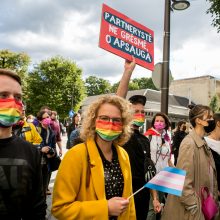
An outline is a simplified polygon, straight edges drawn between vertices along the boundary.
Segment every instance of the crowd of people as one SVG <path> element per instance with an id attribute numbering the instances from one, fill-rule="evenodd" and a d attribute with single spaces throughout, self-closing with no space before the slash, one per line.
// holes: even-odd
<path id="1" fill-rule="evenodd" d="M 115 95 L 104 95 L 95 101 L 84 111 L 75 113 L 67 127 L 67 152 L 58 166 L 58 170 L 53 190 L 52 213 L 57 219 L 66 220 L 72 219 L 81 220 L 89 219 L 100 220 L 158 220 L 179 220 L 186 219 L 205 220 L 220 219 L 219 213 L 220 177 L 220 113 L 213 113 L 208 106 L 200 105 L 189 106 L 189 122 L 183 121 L 178 122 L 175 130 L 171 132 L 171 124 L 167 115 L 161 112 L 156 113 L 151 120 L 151 125 L 143 134 L 139 131 L 146 121 L 145 111 L 146 97 L 141 95 L 133 95 L 126 100 L 129 82 L 135 67 L 135 57 L 131 61 L 125 61 L 124 72 Z M 63 127 L 57 119 L 58 113 L 47 106 L 43 106 L 34 118 L 34 115 L 25 116 L 26 107 L 22 99 L 21 79 L 17 74 L 9 70 L 0 69 L 0 169 L 1 173 L 0 186 L 0 219 L 32 219 L 41 220 L 45 219 L 47 206 L 46 201 L 47 195 L 52 194 L 48 188 L 54 159 L 63 155 L 62 137 Z M 133 196 L 132 195 L 142 187 L 158 173 L 168 166 L 187 171 L 181 196 L 176 196 L 158 191 L 145 188 Z M 204 203 L 204 191 L 209 195 L 209 204 Z M 212 213 L 207 209 L 212 200 Z M 190 122 L 190 132 L 186 126 Z"/>

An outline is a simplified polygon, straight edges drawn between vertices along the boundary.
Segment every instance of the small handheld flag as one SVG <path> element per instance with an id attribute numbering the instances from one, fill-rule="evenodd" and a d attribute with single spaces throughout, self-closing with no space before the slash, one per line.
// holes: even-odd
<path id="1" fill-rule="evenodd" d="M 177 168 L 171 167 L 166 167 L 161 171 L 147 183 L 141 188 L 131 195 L 128 199 L 129 199 L 137 193 L 139 192 L 146 187 L 152 189 L 170 194 L 176 195 L 177 196 L 181 196 L 184 184 L 186 173 L 186 171 Z"/>
<path id="2" fill-rule="evenodd" d="M 177 196 L 181 196 L 185 179 L 186 173 L 186 171 L 172 167 L 166 167 L 147 183 L 146 182 L 145 187 L 147 187 L 151 189 L 155 189 L 155 190 L 164 192 L 170 194 L 176 195 Z"/>

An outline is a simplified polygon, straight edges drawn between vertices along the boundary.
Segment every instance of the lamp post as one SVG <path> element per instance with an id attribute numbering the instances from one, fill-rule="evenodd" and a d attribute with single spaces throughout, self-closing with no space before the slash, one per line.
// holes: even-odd
<path id="1" fill-rule="evenodd" d="M 180 1 L 174 0 L 165 0 L 165 4 L 164 21 L 164 28 L 163 47 L 163 60 L 162 67 L 161 86 L 161 112 L 162 112 L 168 115 L 168 110 L 169 90 L 169 75 L 170 57 L 170 13 L 172 9 L 172 8 L 176 10 L 183 10 L 187 9 L 190 5 L 189 1 L 183 0 L 178 0 Z M 172 7 L 171 9 L 171 1 L 173 2 Z"/>

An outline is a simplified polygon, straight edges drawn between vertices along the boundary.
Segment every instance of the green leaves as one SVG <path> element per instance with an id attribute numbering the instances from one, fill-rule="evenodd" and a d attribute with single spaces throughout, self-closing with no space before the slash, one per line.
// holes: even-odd
<path id="1" fill-rule="evenodd" d="M 89 76 L 85 81 L 86 91 L 87 89 L 87 95 L 90 96 L 102 94 L 106 94 L 110 92 L 111 90 L 111 85 L 109 81 L 101 78 L 99 78 L 95 76 Z"/>
<path id="2" fill-rule="evenodd" d="M 82 70 L 78 68 L 74 62 L 70 60 L 58 56 L 52 58 L 42 62 L 34 68 L 34 70 L 30 73 L 28 81 L 28 98 L 27 100 L 28 108 L 27 108 L 29 112 L 35 113 L 44 105 L 48 106 L 59 113 L 60 117 L 63 118 L 67 116 L 72 104 L 75 110 L 79 107 L 80 103 L 85 96 L 85 89 L 84 84 L 82 78 Z"/>
<path id="3" fill-rule="evenodd" d="M 207 13 L 211 14 L 213 20 L 212 21 L 212 25 L 217 28 L 217 31 L 219 34 L 220 30 L 220 0 L 208 0 L 206 1 L 210 2 L 211 6 L 210 7 L 207 11 Z"/>

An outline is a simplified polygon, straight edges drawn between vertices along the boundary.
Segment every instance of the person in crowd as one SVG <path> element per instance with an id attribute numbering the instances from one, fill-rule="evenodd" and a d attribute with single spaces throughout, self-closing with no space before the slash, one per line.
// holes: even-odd
<path id="1" fill-rule="evenodd" d="M 33 123 L 34 119 L 35 121 L 35 116 L 30 114 L 30 116 L 29 114 L 26 118 L 26 121 L 29 123 Z"/>
<path id="2" fill-rule="evenodd" d="M 80 132 L 81 126 L 79 125 L 76 129 L 71 132 L 70 137 L 70 148 L 68 149 L 70 149 L 74 146 L 79 143 L 79 140 L 81 143 L 80 136 Z"/>
<path id="3" fill-rule="evenodd" d="M 32 123 L 28 123 L 26 120 L 25 113 L 26 108 L 24 103 L 22 103 L 22 112 L 20 120 L 15 124 L 13 125 L 12 129 L 12 133 L 31 143 L 37 147 L 40 148 L 41 142 L 42 144 L 42 139 L 36 128 Z"/>
<path id="4" fill-rule="evenodd" d="M 151 128 L 149 129 L 145 132 L 145 136 L 150 140 L 151 158 L 152 159 L 154 163 L 156 168 L 156 172 L 158 173 L 166 167 L 169 166 L 174 166 L 171 160 L 171 142 L 170 137 L 168 133 L 168 130 L 170 126 L 170 122 L 166 114 L 162 113 L 163 112 L 159 112 L 154 115 L 154 116 L 151 123 Z M 147 220 L 155 220 L 157 217 L 155 212 L 154 211 L 153 202 L 153 198 L 151 197 L 149 208 L 149 210 Z M 162 204 L 166 203 L 165 202 L 165 193 L 161 192 L 158 191 L 158 195 L 159 201 Z"/>
<path id="5" fill-rule="evenodd" d="M 206 220 L 202 211 L 201 195 L 201 191 L 202 187 L 207 187 L 217 202 L 218 194 L 216 176 L 216 170 L 215 165 L 210 148 L 208 147 L 206 142 L 204 138 L 205 134 L 211 132 L 213 129 L 213 114 L 208 106 L 200 105 L 196 105 L 194 106 L 190 105 L 189 119 L 191 124 L 193 128 L 191 132 L 183 139 L 180 146 L 178 159 L 176 167 L 186 171 L 186 175 L 183 188 L 182 196 L 178 197 L 173 195 L 168 195 L 164 210 L 163 209 L 162 220 L 181 220 L 179 219 Z"/>
<path id="6" fill-rule="evenodd" d="M 131 220 L 136 219 L 133 196 L 128 200 L 127 198 L 132 195 L 131 174 L 129 158 L 125 150 L 118 146 L 125 143 L 130 138 L 130 128 L 131 116 L 128 102 L 118 96 L 112 95 L 104 95 L 89 106 L 85 114 L 80 135 L 84 142 L 71 148 L 64 157 L 58 171 L 54 186 L 52 208 L 53 215 L 58 219 L 91 219 L 98 220 L 102 219 L 119 220 Z"/>
<path id="7" fill-rule="evenodd" d="M 51 109 L 47 106 L 42 106 L 39 111 L 39 112 L 42 111 L 46 111 L 50 117 L 51 115 Z M 35 117 L 32 122 L 35 126 L 36 127 L 38 127 L 40 124 L 37 118 L 38 117 Z"/>
<path id="8" fill-rule="evenodd" d="M 36 220 L 44 220 L 46 213 L 46 204 L 43 192 L 41 167 L 40 162 L 40 155 L 36 147 L 20 138 L 12 134 L 12 126 L 20 119 L 22 112 L 22 97 L 21 80 L 18 75 L 10 70 L 0 69 L 0 167 L 1 171 L 0 186 L 0 219 L 20 219 L 27 220 L 31 219 Z"/>
<path id="9" fill-rule="evenodd" d="M 37 118 L 39 122 L 39 126 L 37 128 L 38 131 L 41 136 L 42 140 L 41 148 L 42 158 L 42 162 L 41 160 L 42 166 L 43 182 L 43 186 L 45 195 L 46 198 L 46 195 L 50 195 L 51 193 L 48 188 L 50 177 L 51 176 L 50 165 L 48 159 L 52 157 L 56 156 L 56 139 L 55 135 L 50 126 L 51 122 L 50 116 L 49 115 L 47 111 L 44 110 L 39 112 L 38 111 Z"/>
<path id="10" fill-rule="evenodd" d="M 66 129 L 63 123 L 62 122 L 58 123 L 60 124 L 60 130 L 62 134 L 62 136 L 64 136 L 66 132 Z"/>
<path id="11" fill-rule="evenodd" d="M 57 118 L 57 112 L 55 111 L 51 111 L 51 125 L 50 123 L 51 129 L 52 129 L 54 133 L 56 138 L 56 142 L 59 149 L 59 155 L 61 158 L 62 154 L 62 144 L 61 135 L 60 124 Z"/>
<path id="12" fill-rule="evenodd" d="M 215 113 L 213 117 L 214 119 L 215 124 L 212 125 L 215 127 L 213 131 L 206 137 L 205 138 L 206 141 L 211 150 L 215 163 L 217 174 L 218 193 L 218 198 L 220 202 L 220 113 L 218 112 L 219 113 Z"/>
<path id="13" fill-rule="evenodd" d="M 79 113 L 75 113 L 72 118 L 72 121 L 67 128 L 67 141 L 66 148 L 69 149 L 73 146 L 70 146 L 70 138 L 71 132 L 75 130 L 75 128 L 76 130 L 80 122 L 81 118 L 81 117 Z"/>
<path id="14" fill-rule="evenodd" d="M 174 155 L 174 165 L 178 164 L 177 163 L 177 160 L 179 152 L 179 148 L 182 141 L 187 134 L 186 131 L 186 122 L 184 121 L 180 121 L 177 123 L 177 127 L 172 137 L 172 151 Z"/>
<path id="15" fill-rule="evenodd" d="M 144 169 L 150 165 L 154 168 L 154 165 L 150 158 L 151 158 L 150 153 L 150 146 L 149 141 L 144 135 L 140 133 L 139 128 L 144 125 L 145 119 L 145 115 L 144 108 L 146 101 L 146 97 L 141 95 L 133 95 L 129 100 L 131 104 L 131 107 L 133 114 L 132 130 L 133 132 L 131 137 L 127 143 L 123 147 L 127 152 L 129 156 L 131 165 L 132 177 L 132 181 L 133 193 L 142 187 L 150 180 L 146 178 L 148 170 Z M 136 194 L 134 198 L 135 202 L 136 216 L 137 220 L 146 220 L 149 206 L 150 192 L 148 188 L 144 188 L 140 193 Z M 120 81 L 116 94 L 117 95 L 125 98 L 127 94 L 129 81 L 133 71 L 135 67 L 135 59 L 133 58 L 132 62 L 125 61 L 124 72 Z M 155 213 L 160 211 L 160 204 L 158 200 L 156 191 L 151 190 L 153 197 L 154 209 Z M 149 164 L 144 164 L 147 162 Z"/>

